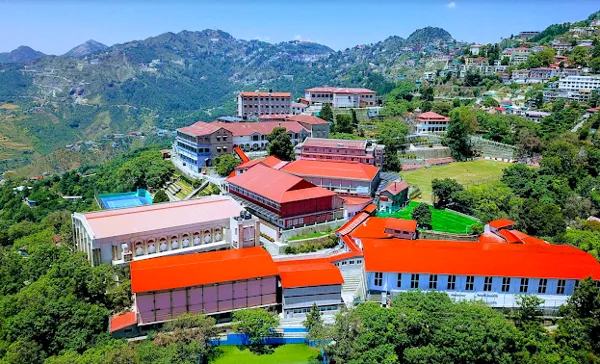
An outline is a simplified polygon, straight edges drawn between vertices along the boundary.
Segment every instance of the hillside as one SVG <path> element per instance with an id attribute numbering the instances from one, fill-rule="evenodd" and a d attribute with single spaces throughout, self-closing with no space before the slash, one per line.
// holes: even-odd
<path id="1" fill-rule="evenodd" d="M 414 32 L 407 38 L 406 43 L 409 44 L 435 44 L 448 43 L 453 41 L 452 35 L 445 30 L 441 28 L 435 27 L 427 27 L 425 28 L 419 29 Z"/>
<path id="2" fill-rule="evenodd" d="M 235 93 L 240 90 L 290 90 L 294 98 L 301 96 L 306 88 L 322 85 L 370 87 L 382 95 L 392 89 L 395 76 L 400 73 L 420 72 L 418 65 L 426 50 L 435 51 L 433 43 L 409 47 L 403 38 L 395 36 L 370 45 L 362 45 L 336 52 L 324 45 L 305 41 L 292 41 L 273 44 L 256 40 L 237 39 L 219 29 L 194 32 L 166 33 L 157 36 L 107 47 L 90 40 L 62 56 L 45 56 L 27 64 L 0 64 L 0 104 L 17 104 L 18 109 L 0 110 L 0 135 L 11 134 L 10 139 L 20 143 L 18 148 L 29 148 L 30 152 L 45 155 L 78 140 L 96 140 L 105 134 L 147 131 L 154 127 L 172 130 L 200 119 L 209 120 L 234 111 Z M 15 150 L 0 155 L 0 160 L 8 159 L 11 165 L 19 165 L 30 160 Z M 427 36 L 419 39 L 438 43 L 439 37 Z"/>
<path id="3" fill-rule="evenodd" d="M 45 54 L 41 52 L 35 50 L 27 46 L 21 46 L 16 49 L 10 52 L 0 53 L 0 63 L 26 63 L 45 56 Z"/>

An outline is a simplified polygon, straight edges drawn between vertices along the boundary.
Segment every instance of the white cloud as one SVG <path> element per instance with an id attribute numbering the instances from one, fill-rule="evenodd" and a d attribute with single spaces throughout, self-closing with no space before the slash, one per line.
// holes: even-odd
<path id="1" fill-rule="evenodd" d="M 302 40 L 302 39 L 301 35 L 297 34 L 294 36 L 294 40 L 298 40 L 298 41 Z"/>
<path id="2" fill-rule="evenodd" d="M 453 2 L 448 3 L 447 6 L 450 9 L 452 9 L 456 7 L 456 3 L 452 1 Z"/>

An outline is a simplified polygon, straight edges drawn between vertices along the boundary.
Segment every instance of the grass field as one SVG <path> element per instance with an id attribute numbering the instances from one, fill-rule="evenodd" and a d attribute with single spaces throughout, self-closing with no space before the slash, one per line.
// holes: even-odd
<path id="1" fill-rule="evenodd" d="M 511 164 L 506 163 L 481 160 L 452 163 L 447 165 L 421 169 L 413 171 L 402 172 L 402 177 L 412 186 L 418 186 L 422 192 L 421 199 L 423 202 L 432 203 L 432 198 L 431 181 L 436 178 L 452 178 L 462 184 L 466 184 L 472 181 L 476 183 L 481 182 L 487 179 L 491 180 L 498 179 L 502 176 L 502 171 Z"/>
<path id="2" fill-rule="evenodd" d="M 461 234 L 469 233 L 470 231 L 469 227 L 479 222 L 455 213 L 444 210 L 439 210 L 435 209 L 430 204 L 430 209 L 432 212 L 432 230 L 434 231 Z M 403 209 L 392 214 L 381 213 L 376 216 L 382 217 L 390 217 L 404 219 L 411 219 L 411 212 L 420 203 L 412 201 L 408 206 Z"/>
<path id="3" fill-rule="evenodd" d="M 302 344 L 290 344 L 277 347 L 272 354 L 257 355 L 246 349 L 241 350 L 236 346 L 222 346 L 218 348 L 224 352 L 216 359 L 212 363 L 216 364 L 243 364 L 247 363 L 258 364 L 297 364 L 314 362 L 319 353 L 319 349 Z"/>
<path id="4" fill-rule="evenodd" d="M 313 233 L 309 233 L 295 236 L 288 239 L 286 240 L 290 241 L 307 239 L 320 237 L 330 234 L 327 232 L 311 232 Z"/>

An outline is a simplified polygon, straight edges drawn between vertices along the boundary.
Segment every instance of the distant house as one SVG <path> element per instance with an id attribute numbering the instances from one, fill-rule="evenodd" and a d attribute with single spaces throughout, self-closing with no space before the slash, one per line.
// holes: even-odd
<path id="1" fill-rule="evenodd" d="M 416 118 L 417 126 L 416 124 L 417 133 L 436 132 L 445 132 L 449 122 L 449 118 L 430 111 L 421 114 Z"/>
<path id="2" fill-rule="evenodd" d="M 396 211 L 402 208 L 408 204 L 409 200 L 409 186 L 406 182 L 402 180 L 398 180 L 391 183 L 385 189 L 381 191 L 379 201 L 379 211 L 383 211 L 390 212 Z"/>
<path id="3" fill-rule="evenodd" d="M 480 48 L 484 46 L 480 44 L 474 44 L 470 46 L 470 53 L 473 55 L 479 55 Z"/>
<path id="4" fill-rule="evenodd" d="M 237 99 L 238 115 L 240 117 L 246 118 L 253 115 L 256 116 L 266 114 L 288 114 L 291 110 L 291 92 L 269 92 L 240 92 Z"/>

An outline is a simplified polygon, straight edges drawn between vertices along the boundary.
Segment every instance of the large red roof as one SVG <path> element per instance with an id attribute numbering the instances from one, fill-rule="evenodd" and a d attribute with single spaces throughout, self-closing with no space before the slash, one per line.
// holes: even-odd
<path id="1" fill-rule="evenodd" d="M 135 261 L 130 264 L 132 291 L 134 293 L 165 290 L 240 280 L 272 276 L 276 276 L 279 272 L 269 253 L 261 247 L 248 248 L 172 256 Z"/>
<path id="2" fill-rule="evenodd" d="M 304 90 L 307 92 L 322 92 L 326 93 L 345 94 L 376 94 L 376 92 L 365 88 L 349 88 L 329 87 L 317 87 L 313 88 Z"/>
<path id="3" fill-rule="evenodd" d="M 323 259 L 314 259 L 312 260 L 289 260 L 277 262 L 276 264 L 279 270 L 282 288 L 291 288 L 330 285 L 338 285 L 344 283 L 340 270 L 332 264 Z"/>
<path id="4" fill-rule="evenodd" d="M 518 244 L 420 240 L 384 239 L 372 239 L 366 238 L 362 240 L 364 251 L 365 269 L 370 272 L 386 272 L 491 276 L 576 279 L 583 279 L 591 275 L 596 280 L 600 279 L 600 263 L 591 255 L 571 246 L 543 244 Z"/>
<path id="5" fill-rule="evenodd" d="M 378 175 L 379 168 L 373 165 L 347 161 L 335 161 L 317 160 L 302 159 L 291 162 L 282 168 L 283 171 L 299 176 L 303 176 L 320 177 L 353 180 L 371 181 Z"/>
<path id="6" fill-rule="evenodd" d="M 279 203 L 307 200 L 319 197 L 331 196 L 332 197 L 336 195 L 334 192 L 318 187 L 311 183 L 301 178 L 288 173 L 273 169 L 261 164 L 257 164 L 242 174 L 227 178 L 228 183 L 235 185 Z"/>
<path id="7" fill-rule="evenodd" d="M 278 158 L 274 156 L 267 156 L 269 157 L 254 159 L 255 160 L 250 160 L 237 166 L 236 169 L 247 169 L 258 164 L 262 164 L 268 167 L 278 169 L 280 168 L 275 168 L 281 166 L 282 166 L 288 163 L 288 162 L 283 161 Z"/>
<path id="8" fill-rule="evenodd" d="M 386 228 L 397 230 L 410 231 L 415 232 L 417 227 L 417 222 L 413 220 L 409 220 L 390 218 L 370 217 L 355 228 L 350 234 L 353 238 L 357 238 L 361 239 L 366 238 L 389 238 L 393 235 L 384 232 Z"/>
<path id="9" fill-rule="evenodd" d="M 285 120 L 288 121 L 294 121 L 313 125 L 328 124 L 329 124 L 327 121 L 318 117 L 310 115 L 299 114 L 297 115 L 291 115 L 287 116 Z"/>

